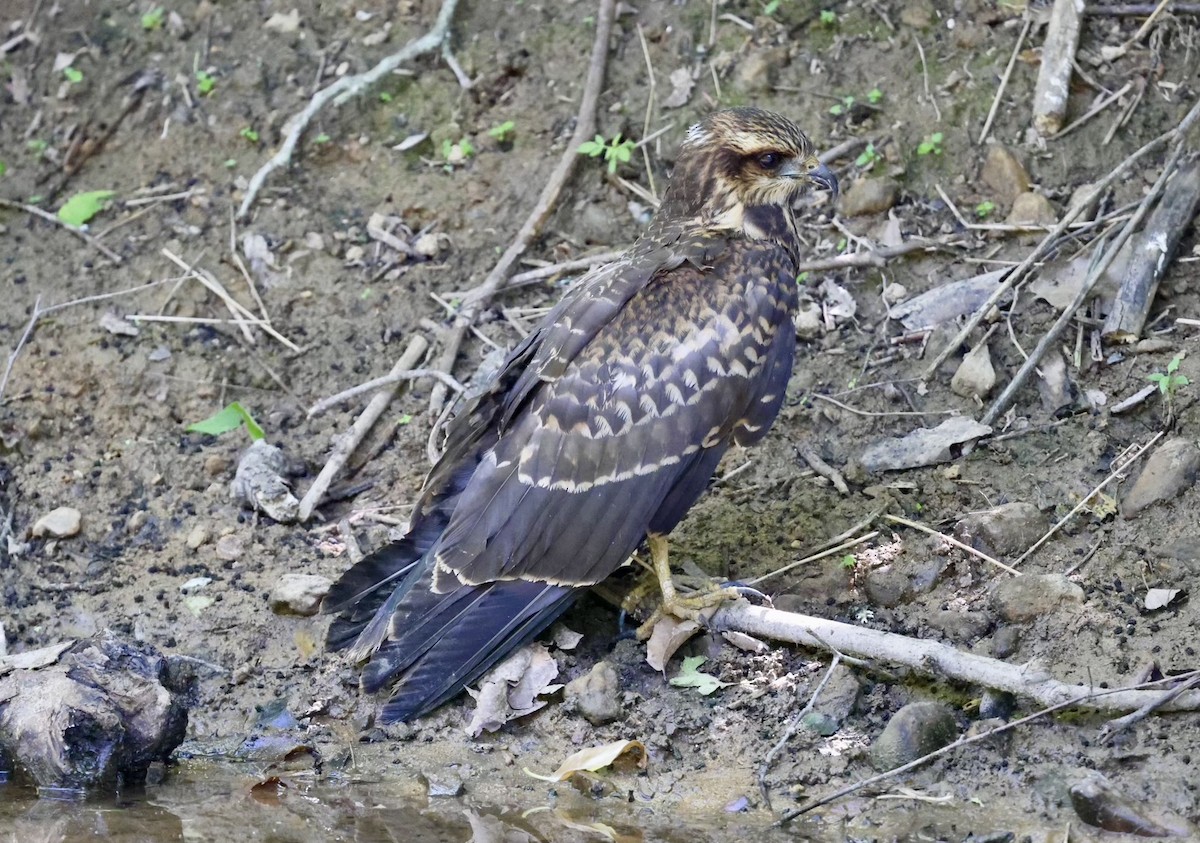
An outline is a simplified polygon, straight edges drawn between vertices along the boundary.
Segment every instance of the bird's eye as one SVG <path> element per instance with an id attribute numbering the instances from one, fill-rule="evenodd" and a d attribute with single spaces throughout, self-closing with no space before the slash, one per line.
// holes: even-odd
<path id="1" fill-rule="evenodd" d="M 782 156 L 777 152 L 767 152 L 759 155 L 757 160 L 760 166 L 767 170 L 774 170 L 779 166 L 782 160 Z"/>

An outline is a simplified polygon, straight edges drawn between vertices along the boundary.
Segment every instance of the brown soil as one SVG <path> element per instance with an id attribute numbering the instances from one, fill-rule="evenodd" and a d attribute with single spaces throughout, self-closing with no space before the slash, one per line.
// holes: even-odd
<path id="1" fill-rule="evenodd" d="M 783 649 L 759 657 L 701 640 L 709 671 L 735 684 L 708 698 L 667 684 L 617 632 L 612 610 L 586 601 L 564 619 L 588 635 L 578 652 L 560 656 L 566 680 L 606 657 L 617 666 L 625 694 L 624 720 L 595 728 L 561 703 L 476 741 L 462 736 L 466 699 L 413 726 L 372 730 L 351 669 L 321 650 L 326 619 L 273 615 L 266 598 L 281 573 L 337 575 L 349 564 L 335 522 L 353 515 L 357 540 L 367 550 L 387 541 L 387 526 L 360 514 L 387 512 L 401 521 L 426 469 L 428 381 L 416 382 L 387 412 L 377 454 L 344 483 L 359 488 L 304 527 L 255 516 L 230 500 L 228 488 L 245 436 L 188 434 L 184 428 L 237 399 L 293 460 L 302 491 L 362 404 L 307 419 L 313 401 L 388 371 L 411 337 L 450 322 L 444 307 L 481 280 L 515 232 L 570 135 L 594 27 L 592 3 L 469 2 L 452 25 L 455 55 L 476 85 L 464 92 L 445 63 L 428 56 L 345 106 L 318 114 L 290 171 L 276 173 L 239 235 L 264 236 L 276 263 L 251 267 L 274 328 L 303 349 L 296 354 L 255 329 L 253 346 L 230 324 L 142 323 L 135 337 L 102 328 L 104 313 L 226 318 L 224 307 L 194 279 L 66 308 L 42 317 L 17 358 L 0 409 L 0 504 L 15 537 L 0 552 L 4 631 L 11 652 L 106 628 L 206 662 L 191 726 L 191 752 L 223 751 L 257 728 L 261 709 L 283 702 L 336 769 L 359 731 L 382 742 L 355 746 L 351 776 L 411 779 L 418 773 L 459 775 L 474 803 L 523 810 L 554 800 L 560 810 L 663 838 L 722 839 L 767 826 L 754 772 L 824 673 L 826 655 Z M 12 48 L 0 97 L 0 194 L 21 201 L 50 191 L 83 144 L 104 138 L 145 70 L 156 74 L 139 101 L 48 206 L 84 190 L 115 189 L 116 203 L 89 227 L 126 260 L 118 267 L 63 229 L 17 211 L 0 209 L 2 345 L 14 349 L 38 298 L 44 307 L 178 276 L 164 249 L 214 274 L 250 309 L 256 306 L 229 255 L 230 221 L 248 177 L 274 150 L 285 122 L 331 74 L 362 71 L 432 24 L 435 2 L 172 4 L 182 26 L 143 27 L 150 4 L 64 2 L 3 11 L 4 27 L 34 10 L 40 41 Z M 979 407 L 948 388 L 959 354 L 923 389 L 916 381 L 954 327 L 935 333 L 923 359 L 918 345 L 887 345 L 902 329 L 887 317 L 880 289 L 899 282 L 912 294 L 997 266 L 969 260 L 1020 261 L 1033 240 L 990 234 L 978 247 L 893 261 L 886 268 L 813 275 L 810 286 L 829 278 L 853 293 L 858 314 L 803 342 L 785 411 L 762 447 L 730 456 L 720 473 L 750 465 L 713 489 L 675 533 L 675 557 L 728 577 L 749 578 L 785 565 L 880 507 L 947 530 L 960 515 L 1008 501 L 1031 501 L 1055 521 L 1106 477 L 1117 454 L 1166 427 L 1192 438 L 1198 416 L 1191 385 L 1119 417 L 1102 409 L 1051 416 L 1031 383 L 1001 424 L 1028 434 L 978 448 L 950 465 L 871 477 L 852 468 L 866 444 Z M 671 127 L 647 149 L 659 190 L 683 130 L 712 107 L 753 103 L 794 116 L 825 149 L 855 134 L 873 139 L 902 192 L 893 214 L 905 236 L 948 234 L 960 226 L 935 189 L 939 185 L 967 215 L 984 199 L 1009 209 L 979 178 L 987 148 L 974 144 L 1020 27 L 1013 7 L 1002 2 L 843 3 L 827 25 L 812 2 L 722 2 L 711 48 L 709 3 L 649 4 L 619 18 L 598 118 L 603 135 L 641 138 L 649 86 L 637 26 L 643 29 L 661 103 L 678 68 L 698 70 L 687 105 L 653 111 L 648 131 Z M 1194 714 L 1152 718 L 1111 740 L 1097 741 L 1099 716 L 1049 720 L 934 763 L 894 784 L 954 799 L 950 807 L 856 798 L 833 807 L 804 831 L 828 839 L 951 839 L 1008 829 L 1038 840 L 1076 820 L 1065 789 L 1086 770 L 1100 770 L 1129 794 L 1195 819 L 1200 734 Z M 1103 512 L 1082 514 L 1022 566 L 1032 573 L 1062 572 L 1092 553 L 1073 575 L 1086 599 L 1023 623 L 1011 662 L 1037 661 L 1065 680 L 1128 684 L 1151 661 L 1170 672 L 1196 666 L 1197 606 L 1182 598 L 1152 614 L 1141 603 L 1147 587 L 1185 588 L 1200 571 L 1195 489 L 1129 520 Z M 852 576 L 834 557 L 768 583 L 780 606 L 992 653 L 1000 622 L 988 596 L 996 572 L 913 531 L 881 536 L 858 556 Z M 1121 109 L 1112 107 L 1063 142 L 1025 143 L 1037 54 L 1019 56 L 992 134 L 1023 157 L 1036 187 L 1061 214 L 1074 188 L 1101 177 L 1140 145 L 1176 123 L 1196 97 L 1195 20 L 1166 17 L 1143 45 L 1115 63 L 1088 60 L 1132 34 L 1141 19 L 1088 18 L 1083 37 L 1087 77 L 1113 91 L 1135 76 L 1150 79 L 1144 99 L 1110 145 L 1101 141 Z M 976 719 L 979 689 L 910 682 L 864 668 L 852 716 L 832 738 L 797 734 L 768 777 L 777 810 L 872 773 L 864 748 L 903 703 L 930 698 L 952 705 L 964 730 Z M 1193 233 L 1164 279 L 1152 332 L 1166 341 L 1153 354 L 1113 348 L 1068 367 L 1074 387 L 1119 401 L 1198 343 L 1172 319 L 1200 313 Z M 530 259 L 556 261 L 633 241 L 646 204 L 586 160 Z M 652 753 L 648 773 L 618 777 L 615 794 L 594 799 L 522 775 L 553 768 L 569 748 L 622 738 L 644 740 Z M 990 343 L 1002 386 L 1057 315 L 1026 293 Z M 491 343 L 508 347 L 560 293 L 551 283 L 503 294 L 478 327 Z M 374 212 L 444 237 L 433 258 L 407 260 L 366 236 Z M 60 541 L 29 537 L 33 522 L 60 505 L 83 512 L 82 533 Z M 855 481 L 846 497 L 811 473 L 795 450 L 805 443 Z M 932 572 L 928 587 L 881 606 L 871 581 Z M 1116 185 L 1111 206 L 1136 201 L 1159 174 L 1161 155 Z M 827 223 L 808 230 L 813 257 L 836 254 L 847 234 Z M 472 337 L 455 373 L 467 380 L 490 349 Z M 460 165 L 444 167 L 443 142 L 468 138 L 475 151 Z M 212 605 L 188 608 L 180 585 L 202 575 Z M 1096 90 L 1076 75 L 1071 117 L 1089 108 Z M 296 5 L 300 29 L 281 34 L 263 23 Z M 144 207 L 121 204 L 149 190 L 190 196 Z M 878 236 L 880 215 L 844 221 L 855 236 Z M 644 160 L 637 154 L 618 174 L 649 189 Z M 916 146 L 935 130 L 945 134 L 940 154 L 916 155 Z M 76 83 L 53 67 L 58 53 L 75 53 Z M 848 116 L 829 113 L 842 96 L 856 97 Z M 844 159 L 837 167 L 848 187 L 859 167 Z M 512 135 L 497 141 L 487 130 L 512 120 Z M 419 132 L 429 138 L 407 151 L 394 147 Z M 1069 362 L 1077 347 L 1074 329 L 1061 344 Z M 749 814 L 722 812 L 744 794 Z M 1192 356 L 1179 371 L 1197 381 Z M 212 75 L 206 96 L 195 71 Z"/>

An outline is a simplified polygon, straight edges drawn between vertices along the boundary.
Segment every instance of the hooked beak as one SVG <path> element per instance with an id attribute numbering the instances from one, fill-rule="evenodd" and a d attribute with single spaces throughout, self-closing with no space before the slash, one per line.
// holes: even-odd
<path id="1" fill-rule="evenodd" d="M 839 187 L 837 178 L 831 169 L 814 158 L 810 165 L 807 173 L 809 180 L 820 187 L 830 191 L 834 200 L 836 200 L 839 194 Z"/>

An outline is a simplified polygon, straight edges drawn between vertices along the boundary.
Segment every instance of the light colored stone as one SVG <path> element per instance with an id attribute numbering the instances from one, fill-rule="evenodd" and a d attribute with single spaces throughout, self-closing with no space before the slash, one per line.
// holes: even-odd
<path id="1" fill-rule="evenodd" d="M 32 535 L 39 538 L 48 536 L 56 538 L 66 538 L 78 534 L 81 528 L 81 514 L 79 510 L 69 507 L 59 507 L 44 515 L 35 522 L 32 529 Z"/>
<path id="2" fill-rule="evenodd" d="M 1012 502 L 987 510 L 971 513 L 959 520 L 955 526 L 954 535 L 960 541 L 975 549 L 1000 558 L 1019 554 L 1041 537 L 1048 526 L 1046 519 L 1034 504 L 1026 502 Z"/>
<path id="3" fill-rule="evenodd" d="M 235 561 L 243 554 L 243 543 L 241 538 L 235 534 L 230 534 L 221 537 L 216 543 L 215 554 L 219 559 L 226 561 Z"/>
<path id="4" fill-rule="evenodd" d="M 1005 203 L 1012 203 L 1018 195 L 1029 192 L 1031 183 L 1028 173 L 1018 158 L 1003 144 L 992 144 L 989 148 L 987 156 L 981 172 L 981 178 L 991 191 L 993 197 Z"/>
<path id="5" fill-rule="evenodd" d="M 1054 225 L 1057 221 L 1057 215 L 1048 200 L 1043 196 L 1034 192 L 1024 192 L 1015 197 L 1012 209 L 1006 221 L 1009 225 L 1030 225 L 1045 226 Z"/>
<path id="6" fill-rule="evenodd" d="M 207 528 L 202 525 L 196 525 L 190 530 L 186 540 L 186 546 L 191 550 L 196 550 L 210 540 L 210 534 Z"/>
<path id="7" fill-rule="evenodd" d="M 270 595 L 270 604 L 272 611 L 278 614 L 292 614 L 304 616 L 311 616 L 318 613 L 321 601 L 331 588 L 332 582 L 323 576 L 307 574 L 286 574 L 279 578 Z"/>
<path id="8" fill-rule="evenodd" d="M 895 180 L 888 178 L 872 178 L 855 181 L 844 195 L 840 203 L 841 212 L 846 216 L 855 216 L 885 212 L 894 206 L 899 197 L 899 185 Z"/>
<path id="9" fill-rule="evenodd" d="M 878 771 L 890 770 L 928 754 L 947 745 L 957 738 L 958 728 L 952 713 L 946 706 L 933 702 L 915 702 L 907 705 L 897 711 L 870 749 L 871 760 Z"/>
<path id="10" fill-rule="evenodd" d="M 612 664 L 602 661 L 595 665 L 591 671 L 571 681 L 564 689 L 564 699 L 574 702 L 579 713 L 593 725 L 599 725 L 619 719 L 622 715 L 619 676 Z"/>
<path id="11" fill-rule="evenodd" d="M 1027 622 L 1050 613 L 1061 605 L 1078 605 L 1084 602 L 1084 590 L 1061 574 L 1026 574 L 1001 580 L 992 591 L 992 604 L 1003 620 L 1015 623 Z"/>
<path id="12" fill-rule="evenodd" d="M 951 380 L 951 389 L 957 395 L 968 398 L 985 398 L 996 384 L 997 376 L 991 360 L 987 343 L 981 343 L 966 355 Z"/>

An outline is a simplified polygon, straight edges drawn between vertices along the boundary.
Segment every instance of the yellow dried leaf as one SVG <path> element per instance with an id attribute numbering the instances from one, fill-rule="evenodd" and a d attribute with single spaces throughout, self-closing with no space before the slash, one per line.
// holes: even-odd
<path id="1" fill-rule="evenodd" d="M 531 777 L 544 781 L 557 782 L 566 781 L 573 773 L 581 771 L 594 772 L 612 764 L 625 753 L 637 753 L 637 767 L 645 768 L 647 760 L 644 744 L 636 740 L 623 740 L 581 750 L 568 757 L 555 772 L 547 776 L 535 773 L 525 767 L 524 772 Z"/>

